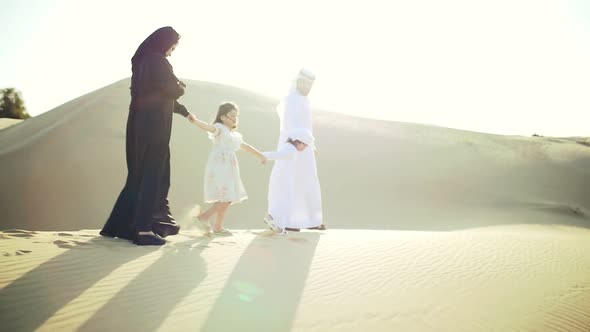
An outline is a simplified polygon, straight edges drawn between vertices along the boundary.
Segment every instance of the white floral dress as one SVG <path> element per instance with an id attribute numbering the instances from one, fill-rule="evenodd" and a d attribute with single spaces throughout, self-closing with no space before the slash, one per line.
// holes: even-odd
<path id="1" fill-rule="evenodd" d="M 248 198 L 241 179 L 238 161 L 236 153 L 241 147 L 243 141 L 240 133 L 231 130 L 224 125 L 216 122 L 214 125 L 217 129 L 216 133 L 210 134 L 213 144 L 205 169 L 204 188 L 204 197 L 206 203 L 224 202 L 238 203 Z"/>

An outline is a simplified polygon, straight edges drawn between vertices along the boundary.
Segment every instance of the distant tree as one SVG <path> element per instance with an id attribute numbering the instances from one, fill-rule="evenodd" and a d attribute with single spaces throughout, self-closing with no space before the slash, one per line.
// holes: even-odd
<path id="1" fill-rule="evenodd" d="M 0 90 L 0 118 L 26 119 L 30 117 L 24 105 L 24 102 L 19 92 L 12 88 L 6 88 Z"/>

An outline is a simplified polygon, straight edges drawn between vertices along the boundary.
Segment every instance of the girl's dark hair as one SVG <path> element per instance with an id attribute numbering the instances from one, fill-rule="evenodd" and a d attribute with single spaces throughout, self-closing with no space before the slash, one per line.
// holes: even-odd
<path id="1" fill-rule="evenodd" d="M 219 123 L 223 124 L 222 119 L 221 121 L 221 116 L 227 116 L 228 113 L 234 110 L 239 113 L 239 110 L 236 104 L 232 102 L 225 102 L 220 105 L 217 114 L 213 123 Z M 237 126 L 238 125 L 233 124 L 235 125 L 231 128 L 236 130 Z"/>

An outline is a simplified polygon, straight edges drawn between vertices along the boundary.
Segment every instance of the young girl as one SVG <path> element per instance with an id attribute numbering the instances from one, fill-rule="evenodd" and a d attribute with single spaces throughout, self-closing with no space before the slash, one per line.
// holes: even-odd
<path id="1" fill-rule="evenodd" d="M 236 131 L 238 123 L 239 108 L 233 103 L 228 102 L 220 104 L 214 123 L 210 125 L 195 118 L 192 122 L 198 127 L 208 132 L 213 144 L 205 169 L 204 188 L 204 199 L 206 203 L 214 203 L 208 210 L 196 216 L 201 227 L 208 235 L 211 231 L 214 235 L 220 235 L 229 236 L 233 234 L 223 227 L 224 219 L 227 210 L 230 205 L 247 199 L 247 195 L 242 182 L 237 157 L 235 152 L 241 149 L 259 158 L 262 164 L 266 163 L 267 159 L 261 152 L 243 141 L 241 134 Z M 209 219 L 215 214 L 217 215 L 214 225 L 210 228 Z"/>

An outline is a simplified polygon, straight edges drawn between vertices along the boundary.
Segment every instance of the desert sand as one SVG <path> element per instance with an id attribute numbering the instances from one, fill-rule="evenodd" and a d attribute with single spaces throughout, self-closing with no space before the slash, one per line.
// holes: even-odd
<path id="1" fill-rule="evenodd" d="M 210 142 L 204 133 L 176 115 L 171 145 L 172 163 L 171 207 L 183 230 L 163 247 L 151 248 L 137 247 L 125 241 L 97 236 L 125 180 L 124 138 L 129 82 L 128 78 L 76 99 L 46 113 L 0 131 L 0 320 L 5 331 L 59 330 L 270 331 L 590 331 L 590 148 L 573 138 L 501 136 L 416 124 L 363 119 L 317 110 L 314 120 L 326 231 L 292 232 L 285 236 L 261 234 L 270 166 L 261 166 L 246 153 L 238 156 L 249 200 L 230 209 L 226 226 L 236 233 L 231 237 L 204 237 L 194 227 L 188 213 L 195 204 L 202 204 L 202 176 Z M 188 93 L 180 100 L 201 119 L 212 120 L 218 104 L 229 99 L 241 105 L 240 130 L 248 142 L 263 151 L 275 148 L 277 133 L 276 100 L 233 87 L 188 80 Z"/>
<path id="2" fill-rule="evenodd" d="M 0 130 L 18 124 L 22 122 L 23 120 L 18 119 L 4 118 L 0 118 Z"/>

